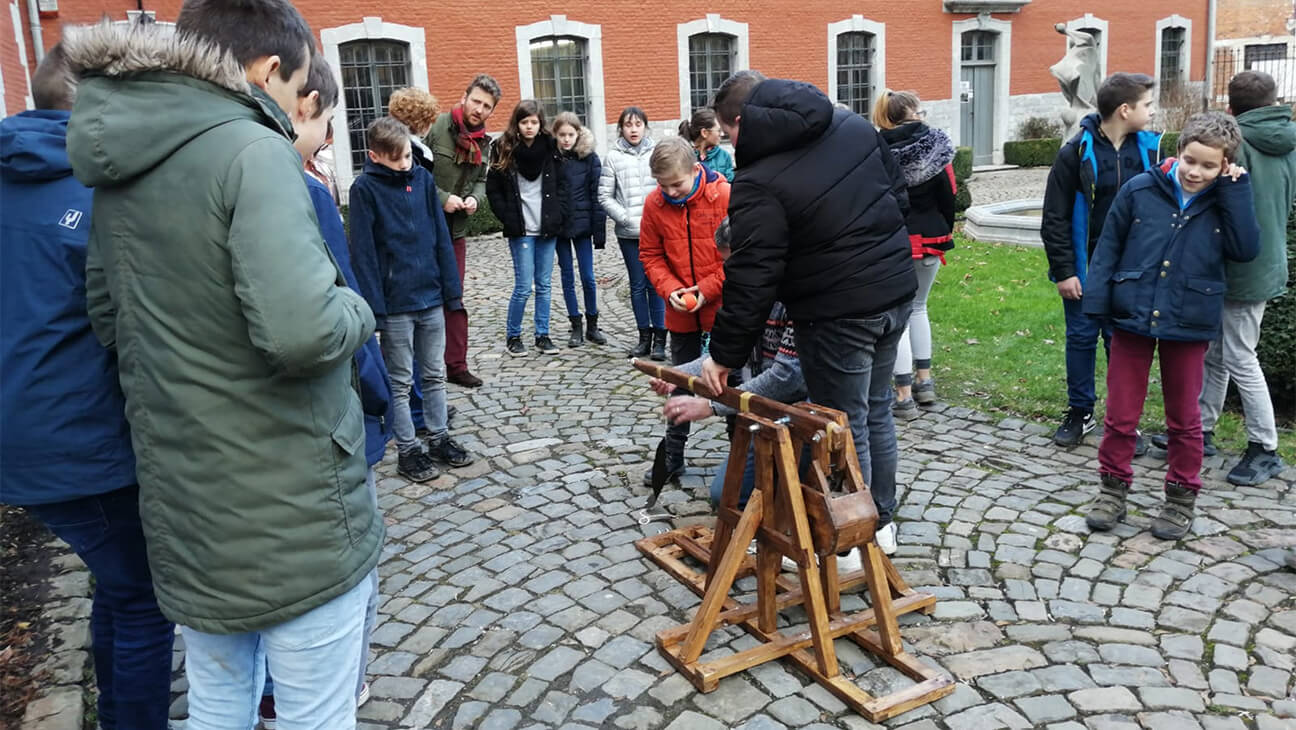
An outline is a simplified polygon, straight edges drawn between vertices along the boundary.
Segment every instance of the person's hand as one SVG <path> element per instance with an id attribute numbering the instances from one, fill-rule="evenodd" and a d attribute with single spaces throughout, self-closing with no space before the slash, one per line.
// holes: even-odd
<path id="1" fill-rule="evenodd" d="M 445 308 L 451 312 L 463 310 L 464 308 L 462 299 L 453 299 L 444 303 Z"/>
<path id="2" fill-rule="evenodd" d="M 727 380 L 730 370 L 729 368 L 715 362 L 711 357 L 707 357 L 703 364 L 700 378 L 703 384 L 709 389 L 710 393 L 717 395 L 721 393 L 724 384 Z"/>
<path id="3" fill-rule="evenodd" d="M 1076 275 L 1057 282 L 1057 289 L 1059 294 L 1063 299 L 1074 300 L 1081 300 L 1083 291 L 1080 281 Z"/>
<path id="4" fill-rule="evenodd" d="M 1222 175 L 1227 175 L 1231 180 L 1235 182 L 1243 175 L 1247 173 L 1246 169 L 1234 162 L 1230 162 L 1227 168 L 1223 171 Z"/>
<path id="5" fill-rule="evenodd" d="M 675 386 L 668 382 L 657 378 L 652 378 L 650 381 L 650 386 L 653 391 L 659 395 L 667 396 L 672 394 L 676 388 Z"/>
<path id="6" fill-rule="evenodd" d="M 478 202 L 476 198 L 471 196 L 464 199 L 462 203 L 462 209 L 469 215 L 475 214 L 478 208 Z"/>
<path id="7" fill-rule="evenodd" d="M 680 396 L 668 399 L 663 408 L 663 412 L 669 422 L 673 424 L 686 423 L 701 420 L 712 415 L 711 403 L 708 399 L 692 396 Z"/>
<path id="8" fill-rule="evenodd" d="M 464 200 L 456 195 L 449 195 L 443 207 L 446 213 L 454 213 L 464 208 L 465 204 Z"/>
<path id="9" fill-rule="evenodd" d="M 694 287 L 682 288 L 671 293 L 669 297 L 669 302 L 674 310 L 684 313 L 691 313 L 700 309 L 704 302 L 704 298 L 701 293 L 698 286 L 692 286 Z M 691 307 L 685 302 L 683 298 L 685 294 L 694 294 L 696 299 L 694 303 Z"/>

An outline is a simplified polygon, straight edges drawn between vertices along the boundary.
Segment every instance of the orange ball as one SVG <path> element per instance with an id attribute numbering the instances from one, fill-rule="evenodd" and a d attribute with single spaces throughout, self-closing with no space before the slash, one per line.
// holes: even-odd
<path id="1" fill-rule="evenodd" d="M 695 295 L 691 293 L 685 293 L 680 297 L 682 302 L 687 309 L 693 309 L 697 303 L 697 299 Z"/>

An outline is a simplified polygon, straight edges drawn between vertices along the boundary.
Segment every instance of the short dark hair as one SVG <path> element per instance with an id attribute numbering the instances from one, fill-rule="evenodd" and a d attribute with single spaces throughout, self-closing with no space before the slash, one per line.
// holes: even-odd
<path id="1" fill-rule="evenodd" d="M 1155 88 L 1155 80 L 1150 76 L 1140 73 L 1117 72 L 1104 79 L 1097 93 L 1097 105 L 1099 114 L 1104 120 L 1110 118 L 1123 104 L 1136 105 L 1143 95 Z"/>
<path id="2" fill-rule="evenodd" d="M 637 118 L 647 126 L 648 122 L 648 118 L 645 111 L 641 108 L 637 106 L 630 106 L 623 109 L 619 116 L 617 126 L 618 134 L 620 134 L 623 127 L 629 119 Z"/>
<path id="3" fill-rule="evenodd" d="M 727 124 L 732 124 L 741 114 L 742 106 L 747 102 L 756 86 L 767 79 L 761 72 L 754 70 L 743 70 L 735 73 L 723 82 L 717 91 L 712 105 L 721 121 Z"/>
<path id="4" fill-rule="evenodd" d="M 306 97 L 312 92 L 318 92 L 317 105 L 311 118 L 318 118 L 325 110 L 336 106 L 339 95 L 339 88 L 331 67 L 322 54 L 315 52 L 311 56 L 310 66 L 306 83 L 298 93 L 298 97 Z"/>
<path id="5" fill-rule="evenodd" d="M 384 156 L 393 157 L 402 152 L 410 141 L 411 134 L 408 127 L 391 116 L 383 116 L 371 122 L 366 131 L 367 149 Z"/>
<path id="6" fill-rule="evenodd" d="M 185 0 L 176 23 L 177 33 L 213 43 L 231 53 L 244 68 L 260 58 L 277 55 L 280 59 L 279 77 L 285 81 L 307 63 L 315 46 L 314 37 L 307 23 L 289 0 Z"/>
<path id="7" fill-rule="evenodd" d="M 492 96 L 497 105 L 502 95 L 501 87 L 493 76 L 483 73 L 478 75 L 470 82 L 465 91 L 465 96 L 469 96 L 474 88 L 480 89 Z"/>
<path id="8" fill-rule="evenodd" d="M 1190 143 L 1195 142 L 1221 150 L 1225 159 L 1229 161 L 1236 160 L 1237 151 L 1242 142 L 1241 131 L 1235 119 L 1230 115 L 1217 111 L 1208 111 L 1195 114 L 1186 121 L 1178 139 L 1178 150 L 1180 154 Z"/>
<path id="9" fill-rule="evenodd" d="M 1256 70 L 1245 70 L 1233 76 L 1228 85 L 1228 105 L 1234 115 L 1238 115 L 1254 109 L 1273 105 L 1277 99 L 1276 82 L 1270 74 Z"/>
<path id="10" fill-rule="evenodd" d="M 74 105 L 78 79 L 71 69 L 60 42 L 48 51 L 31 78 L 31 90 L 35 109 L 70 111 Z"/>

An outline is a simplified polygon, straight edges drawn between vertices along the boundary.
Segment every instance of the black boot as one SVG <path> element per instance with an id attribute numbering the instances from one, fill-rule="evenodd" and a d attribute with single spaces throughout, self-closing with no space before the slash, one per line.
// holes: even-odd
<path id="1" fill-rule="evenodd" d="M 569 347 L 577 347 L 582 345 L 584 341 L 582 331 L 582 317 L 578 315 L 576 316 L 570 316 L 569 319 L 571 326 L 571 332 L 567 343 Z"/>
<path id="2" fill-rule="evenodd" d="M 639 329 L 639 337 L 638 344 L 629 351 L 629 356 L 635 358 L 642 358 L 648 356 L 652 347 L 653 333 L 652 329 Z"/>
<path id="3" fill-rule="evenodd" d="M 585 315 L 586 323 L 585 338 L 590 342 L 596 345 L 603 345 L 607 343 L 607 340 L 598 328 L 598 315 Z"/>
<path id="4" fill-rule="evenodd" d="M 666 348 L 666 330 L 662 329 L 651 329 L 652 336 L 651 345 L 651 359 L 655 361 L 666 361 L 667 359 L 665 348 Z"/>

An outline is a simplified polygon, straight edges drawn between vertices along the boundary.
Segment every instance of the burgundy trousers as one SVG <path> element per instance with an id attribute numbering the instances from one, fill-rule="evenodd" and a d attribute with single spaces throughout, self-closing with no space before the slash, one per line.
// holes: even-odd
<path id="1" fill-rule="evenodd" d="M 466 307 L 453 312 L 443 307 L 446 330 L 446 338 L 445 361 L 447 374 L 452 375 L 468 371 L 467 362 L 468 316 Z M 452 241 L 461 283 L 465 282 L 466 254 L 466 238 L 457 238 Z"/>

